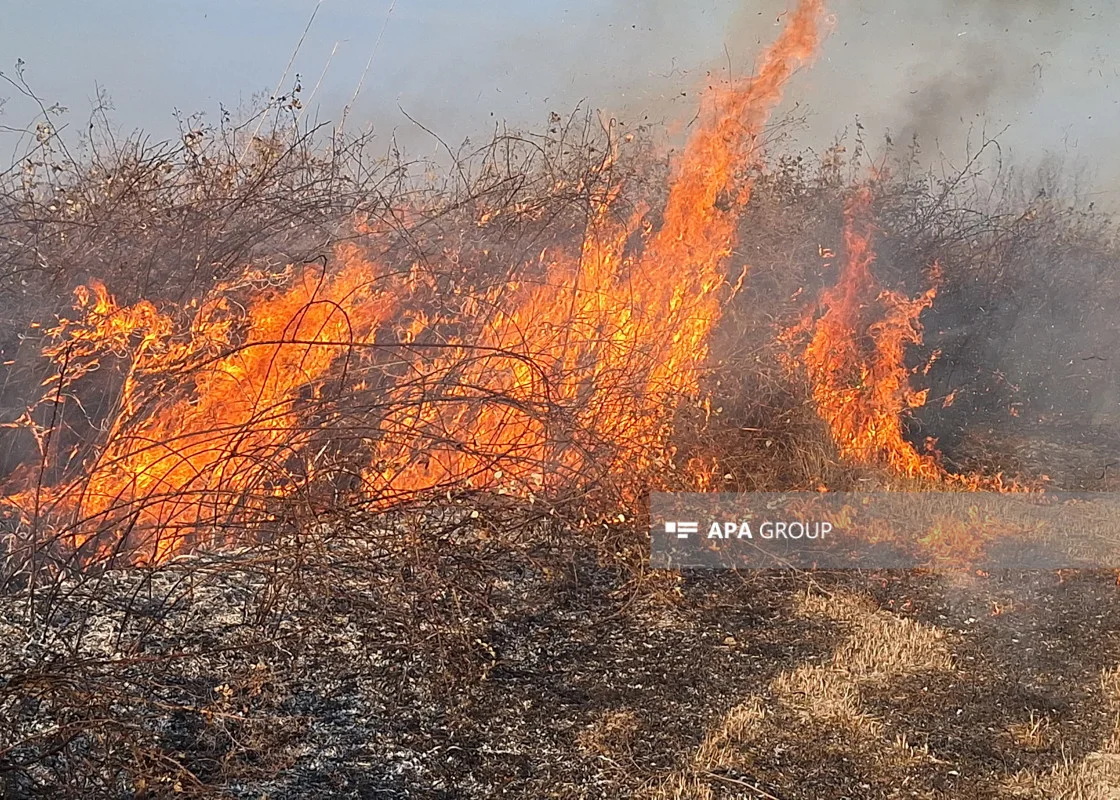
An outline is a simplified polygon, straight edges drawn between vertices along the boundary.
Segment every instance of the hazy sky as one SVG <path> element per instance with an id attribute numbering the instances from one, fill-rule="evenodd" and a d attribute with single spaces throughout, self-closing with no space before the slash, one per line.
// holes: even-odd
<path id="1" fill-rule="evenodd" d="M 323 0 L 286 84 L 302 74 L 305 101 L 337 48 L 308 114 L 335 121 L 353 92 L 383 24 L 386 28 L 350 122 L 400 136 L 414 152 L 435 149 L 399 112 L 398 106 L 451 141 L 486 130 L 499 118 L 516 125 L 538 125 L 551 109 L 566 114 L 581 100 L 633 122 L 647 112 L 657 119 L 689 118 L 707 70 L 745 72 L 778 31 L 785 0 L 485 0 L 397 0 L 386 25 L 389 0 Z M 819 147 L 858 115 L 871 133 L 917 131 L 958 157 L 969 123 L 994 131 L 1011 124 L 1002 141 L 1023 160 L 1054 151 L 1091 163 L 1102 190 L 1120 182 L 1120 162 L 1113 145 L 1120 120 L 1120 4 L 1038 0 L 834 0 L 836 23 L 816 65 L 796 76 L 787 96 L 813 115 L 805 142 Z M 233 108 L 275 88 L 316 4 L 314 0 L 52 0 L 4 0 L 0 44 L 0 69 L 10 74 L 17 57 L 25 61 L 28 81 L 45 100 L 69 106 L 71 124 L 80 129 L 99 84 L 112 97 L 115 121 L 126 131 L 142 127 L 158 137 L 174 136 L 173 109 L 217 116 L 220 103 Z M 0 114 L 0 125 L 21 126 L 33 117 L 33 108 L 8 89 L 0 88 L 9 101 Z"/>

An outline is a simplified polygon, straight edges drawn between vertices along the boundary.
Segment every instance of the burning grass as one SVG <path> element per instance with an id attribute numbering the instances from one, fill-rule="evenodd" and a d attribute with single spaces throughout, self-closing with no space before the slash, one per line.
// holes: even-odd
<path id="1" fill-rule="evenodd" d="M 180 150 L 122 148 L 79 165 L 57 154 L 50 135 L 23 161 L 25 172 L 9 189 L 10 295 L 44 297 L 12 321 L 7 340 L 5 503 L 12 529 L 6 540 L 8 574 L 104 562 L 156 563 L 191 549 L 253 542 L 345 504 L 383 510 L 458 493 L 489 492 L 559 506 L 580 497 L 582 516 L 633 514 L 648 487 L 844 489 L 861 482 L 925 481 L 963 489 L 1016 487 L 1001 475 L 955 471 L 940 448 L 934 388 L 943 412 L 981 393 L 950 373 L 935 384 L 947 345 L 927 341 L 922 316 L 932 317 L 939 285 L 957 292 L 983 259 L 1004 259 L 1006 214 L 996 204 L 946 215 L 942 206 L 981 180 L 969 171 L 925 190 L 908 161 L 840 176 L 840 147 L 812 174 L 803 161 L 766 157 L 766 124 L 793 68 L 810 60 L 823 27 L 821 4 L 805 1 L 749 79 L 708 89 L 689 139 L 666 171 L 656 164 L 654 140 L 583 122 L 547 137 L 501 136 L 482 150 L 461 155 L 447 185 L 407 179 L 408 166 L 390 159 L 370 168 L 365 141 L 315 146 L 314 135 L 285 128 L 243 147 L 244 130 L 189 131 Z M 783 270 L 773 259 L 775 212 L 803 218 L 793 269 Z M 274 206 L 285 193 L 319 198 L 303 219 L 280 216 Z M 123 209 L 144 219 L 142 236 L 114 228 Z M 920 215 L 937 216 L 938 239 L 926 227 L 904 227 Z M 97 256 L 124 252 L 132 271 Z M 194 256 L 191 270 L 173 269 L 185 250 Z M 873 274 L 880 245 L 891 263 Z M 1032 206 L 1014 224 L 1039 218 Z M 228 231 L 250 229 L 233 244 Z"/>
<path id="2" fill-rule="evenodd" d="M 697 398 L 711 330 L 718 321 L 725 266 L 760 155 L 755 146 L 792 70 L 812 56 L 820 36 L 822 4 L 804 0 L 752 78 L 708 90 L 695 128 L 673 168 L 656 225 L 641 199 L 623 216 L 614 208 L 625 185 L 613 172 L 619 144 L 608 137 L 584 174 L 543 176 L 534 164 L 523 169 L 557 195 L 573 183 L 586 193 L 581 227 L 541 230 L 536 264 L 509 263 L 503 282 L 486 287 L 463 261 L 466 249 L 445 243 L 443 252 L 396 271 L 376 254 L 392 229 L 390 219 L 368 218 L 351 222 L 355 239 L 332 244 L 322 269 L 253 270 L 208 285 L 161 311 L 146 297 L 122 305 L 98 279 L 75 289 L 77 316 L 48 328 L 42 353 L 52 366 L 21 424 L 37 452 L 6 481 L 5 501 L 20 528 L 7 547 L 11 557 L 32 559 L 47 547 L 85 567 L 94 561 L 158 562 L 192 547 L 250 540 L 296 498 L 311 516 L 323 510 L 322 486 L 330 487 L 330 500 L 385 509 L 409 500 L 468 489 L 494 491 L 528 499 L 576 490 L 613 475 L 644 476 L 664 460 L 674 410 L 685 400 Z M 82 385 L 113 362 L 119 377 L 106 414 L 88 413 Z M 408 220 L 425 212 L 407 199 L 391 201 L 384 213 Z M 526 202 L 508 201 L 476 218 L 480 227 Z M 452 302 L 432 309 L 431 296 L 450 288 Z M 496 162 L 497 141 L 482 159 L 483 169 Z M 86 437 L 74 436 L 74 417 L 84 417 Z M 236 181 L 237 161 L 218 175 Z"/>
<path id="3" fill-rule="evenodd" d="M 451 716 L 468 728 L 476 701 L 517 662 L 536 670 L 591 646 L 580 631 L 591 606 L 612 637 L 645 637 L 682 605 L 682 578 L 647 573 L 641 502 L 648 488 L 711 490 L 910 488 L 1005 489 L 1002 462 L 961 448 L 966 426 L 1051 422 L 1092 409 L 1098 423 L 1115 422 L 1116 374 L 1087 362 L 1059 393 L 1042 367 L 1116 346 L 1101 319 L 1119 293 L 1109 268 L 1119 260 L 1110 222 L 1043 195 L 1017 198 L 1004 175 L 986 176 L 978 160 L 943 180 L 915 170 L 915 153 L 888 152 L 871 167 L 860 142 L 849 158 L 840 144 L 817 162 L 764 149 L 781 137 L 770 117 L 794 69 L 811 61 L 824 27 L 821 3 L 803 0 L 751 79 L 709 89 L 685 146 L 668 159 L 658 134 L 575 116 L 546 135 L 501 134 L 480 150 L 456 153 L 446 178 L 393 152 L 375 159 L 369 140 L 331 137 L 281 121 L 263 138 L 225 121 L 215 130 L 187 125 L 176 145 L 95 139 L 80 159 L 47 127 L 5 178 L 0 213 L 0 299 L 10 311 L 0 324 L 0 623 L 15 646 L 0 662 L 0 777 L 18 793 L 60 796 L 298 792 L 362 746 L 331 703 L 349 704 L 369 717 L 441 718 L 449 753 L 462 751 Z M 539 746 L 609 765 L 609 786 L 683 798 L 758 786 L 731 773 L 764 759 L 748 750 L 777 721 L 846 722 L 829 752 L 861 755 L 888 746 L 892 769 L 924 774 L 932 761 L 868 710 L 865 696 L 911 676 L 952 672 L 948 648 L 936 628 L 844 602 L 795 601 L 782 599 L 785 618 L 819 617 L 849 630 L 823 663 L 790 662 L 680 739 L 698 744 L 684 765 L 651 745 L 650 719 L 608 701 L 593 715 L 549 685 L 582 723 Z M 442 780 L 409 738 L 408 758 L 380 782 L 402 792 Z M 647 666 L 624 645 L 598 641 L 604 670 L 630 664 L 637 687 Z M 1053 740 L 1036 715 L 1006 728 L 1045 755 Z M 543 618 L 569 627 L 558 653 L 530 639 Z M 1046 329 L 1023 328 L 1015 313 L 1053 295 Z M 534 732 L 532 688 L 518 709 L 500 711 Z M 387 749 L 403 735 L 370 724 L 367 733 Z M 1028 459 L 1014 466 L 1038 484 L 1043 471 Z M 333 652 L 349 658 L 342 673 L 326 663 Z M 343 777 L 346 791 L 374 790 Z M 889 780 L 881 764 L 866 779 Z"/>

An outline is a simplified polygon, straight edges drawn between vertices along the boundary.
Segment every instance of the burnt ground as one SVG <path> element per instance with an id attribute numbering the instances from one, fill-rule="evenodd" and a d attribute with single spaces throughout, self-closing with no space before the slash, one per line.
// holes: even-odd
<path id="1" fill-rule="evenodd" d="M 638 581 L 576 546 L 496 547 L 492 541 L 458 542 L 457 556 L 476 565 L 472 581 L 403 593 L 401 583 L 417 578 L 374 558 L 359 540 L 339 541 L 303 564 L 321 583 L 296 593 L 294 572 L 283 580 L 261 558 L 193 556 L 152 572 L 115 572 L 52 599 L 50 618 L 33 624 L 26 603 L 6 602 L 0 613 L 6 660 L 3 689 L 9 742 L 17 728 L 29 742 L 0 752 L 0 775 L 7 797 L 199 795 L 242 798 L 695 797 L 827 798 L 1064 796 L 1059 785 L 1061 774 L 1107 758 L 1118 715 L 1106 676 L 1120 661 L 1120 593 L 1112 573 L 937 574 L 909 572 L 828 574 L 722 573 L 651 574 Z M 88 727 L 64 745 L 43 731 L 75 724 L 88 709 Z M 117 774 L 108 769 L 116 747 L 133 747 Z M 97 710 L 97 694 L 112 696 L 110 705 Z M 89 773 L 71 772 L 87 756 Z"/>
<path id="2" fill-rule="evenodd" d="M 222 554 L 194 554 L 154 569 L 123 569 L 59 579 L 49 586 L 0 596 L 0 798 L 193 796 L 290 800 L 309 798 L 883 798 L 1103 798 L 1120 796 L 1120 589 L 1115 572 L 645 572 L 642 533 L 630 523 L 588 532 L 513 510 L 481 507 L 478 514 L 410 514 L 388 522 L 355 518 L 320 527 L 315 535 Z M 984 456 L 1029 468 L 1045 460 L 1065 470 L 1064 488 L 1106 490 L 1110 479 L 1087 460 L 1109 458 L 1110 446 L 1085 439 L 1076 447 L 992 437 Z"/>
<path id="3" fill-rule="evenodd" d="M 1115 426 L 1093 426 L 1051 423 L 1044 426 L 1016 425 L 1014 430 L 1008 430 L 1006 425 L 970 429 L 948 454 L 947 464 L 955 471 L 967 473 L 1002 471 L 1009 475 L 1046 476 L 1050 486 L 1073 492 L 1120 491 L 1120 434 Z"/>

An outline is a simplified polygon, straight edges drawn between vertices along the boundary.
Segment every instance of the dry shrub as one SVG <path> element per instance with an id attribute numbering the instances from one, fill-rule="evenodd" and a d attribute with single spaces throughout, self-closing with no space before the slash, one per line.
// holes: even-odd
<path id="1" fill-rule="evenodd" d="M 12 646 L 0 656 L 0 778 L 18 796 L 74 797 L 182 793 L 210 796 L 238 782 L 264 780 L 289 766 L 273 756 L 301 732 L 300 684 L 314 684 L 316 659 L 353 650 L 363 668 L 382 666 L 377 648 L 393 640 L 400 663 L 425 676 L 418 689 L 395 672 L 389 684 L 420 703 L 485 680 L 496 659 L 479 641 L 495 604 L 509 601 L 506 556 L 573 538 L 622 571 L 644 569 L 641 491 L 647 487 L 749 490 L 857 486 L 869 471 L 841 463 L 780 334 L 814 312 L 814 298 L 833 276 L 845 195 L 865 175 L 836 148 L 819 161 L 783 157 L 762 168 L 728 271 L 729 284 L 747 269 L 742 287 L 725 305 L 702 398 L 666 398 L 664 410 L 676 412 L 674 434 L 649 471 L 616 481 L 620 443 L 601 436 L 578 440 L 592 467 L 549 495 L 508 497 L 451 482 L 370 502 L 358 491 L 380 418 L 402 411 L 386 388 L 409 375 L 405 407 L 455 398 L 479 354 L 466 348 L 433 377 L 415 370 L 455 336 L 467 339 L 506 297 L 511 283 L 540 281 L 542 248 L 578 246 L 608 185 L 626 188 L 612 212 L 623 219 L 642 200 L 657 208 L 665 185 L 665 164 L 640 135 L 618 159 L 606 159 L 616 132 L 577 117 L 545 136 L 503 133 L 476 151 L 452 153 L 453 168 L 440 174 L 390 151 L 374 157 L 368 138 L 341 139 L 285 123 L 262 137 L 224 119 L 215 130 L 186 124 L 180 142 L 115 141 L 104 127 L 79 159 L 45 128 L 0 187 L 0 302 L 11 311 L 0 323 L 0 476 L 30 462 L 45 485 L 79 474 L 102 452 L 102 423 L 119 409 L 133 350 L 84 372 L 72 363 L 55 380 L 71 399 L 68 414 L 40 389 L 53 368 L 40 358 L 52 320 L 67 311 L 75 285 L 100 277 L 125 305 L 148 298 L 183 331 L 203 298 L 221 294 L 233 307 L 264 287 L 292 280 L 286 266 L 311 264 L 330 276 L 339 246 L 360 245 L 386 282 L 410 283 L 398 312 L 301 399 L 300 451 L 265 459 L 266 473 L 298 485 L 284 494 L 256 484 L 231 503 L 244 514 L 197 526 L 198 542 L 226 544 L 225 552 L 152 569 L 95 568 L 54 547 L 62 529 L 11 515 L 0 521 L 9 543 L 0 574 L 1 625 Z M 914 172 L 905 158 L 875 181 L 881 280 L 915 292 L 929 262 L 940 261 L 945 279 L 916 364 L 943 350 L 928 376 L 935 397 L 959 386 L 972 399 L 911 421 L 915 438 L 932 431 L 951 447 L 962 409 L 1003 415 L 1013 394 L 1029 404 L 1083 411 L 1111 391 L 1114 371 L 1079 377 L 1075 392 L 1059 397 L 1040 365 L 1114 346 L 1102 315 L 1116 303 L 1112 228 L 1088 212 L 1065 208 L 1051 195 L 1015 199 L 1006 180 L 985 181 L 976 164 L 943 181 Z M 858 683 L 890 670 L 945 668 L 945 653 L 926 631 L 871 616 L 829 666 L 787 675 L 774 689 L 788 698 L 821 691 L 848 718 L 859 717 Z M 736 709 L 700 750 L 698 772 L 727 761 L 765 715 L 753 702 Z M 625 750 L 629 718 L 608 718 L 582 739 L 588 750 Z M 577 409 L 544 402 L 522 410 L 565 436 L 584 434 L 573 421 Z M 1023 328 L 1037 304 L 1063 335 Z M 668 797 L 710 790 L 693 774 Z M 352 629 L 357 618 L 382 626 L 382 639 Z M 189 383 L 199 364 L 191 360 L 172 376 Z M 155 381 L 143 396 L 153 400 L 175 388 Z M 518 397 L 479 397 L 479 405 L 523 403 Z"/>

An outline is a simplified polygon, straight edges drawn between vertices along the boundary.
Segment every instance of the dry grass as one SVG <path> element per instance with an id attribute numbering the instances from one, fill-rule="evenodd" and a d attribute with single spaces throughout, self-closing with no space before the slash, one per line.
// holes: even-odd
<path id="1" fill-rule="evenodd" d="M 828 619 L 842 625 L 847 633 L 826 664 L 805 664 L 779 674 L 770 684 L 765 695 L 751 697 L 733 708 L 712 727 L 685 767 L 651 788 L 647 796 L 660 800 L 712 797 L 713 787 L 727 780 L 726 770 L 749 775 L 754 756 L 793 736 L 809 747 L 839 735 L 841 741 L 832 743 L 853 759 L 872 764 L 902 780 L 909 768 L 929 760 L 928 748 L 911 746 L 904 733 L 892 739 L 884 738 L 885 727 L 861 706 L 862 689 L 912 675 L 952 670 L 952 663 L 942 631 L 877 609 L 867 598 L 841 591 L 828 595 L 806 592 L 797 596 L 795 613 L 807 617 Z M 769 797 L 761 787 L 739 780 L 750 796 Z"/>
<path id="2" fill-rule="evenodd" d="M 1028 751 L 1037 751 L 1046 749 L 1052 744 L 1054 735 L 1049 717 L 1032 710 L 1027 720 L 1013 723 L 1008 727 L 1008 732 L 1018 747 Z"/>
<path id="3" fill-rule="evenodd" d="M 1120 797 L 1120 666 L 1102 672 L 1099 688 L 1102 700 L 1110 709 L 1114 719 L 1112 732 L 1099 751 L 1091 753 L 1075 763 L 1065 758 L 1062 764 L 1047 773 L 1023 772 L 1007 781 L 1007 790 L 1012 796 L 1042 800 L 1115 800 Z M 1044 720 L 1035 721 L 1032 717 L 1031 724 L 1018 730 L 1023 736 L 1022 745 L 1028 749 L 1043 745 L 1047 726 Z"/>
<path id="4" fill-rule="evenodd" d="M 265 480 L 231 505 L 241 514 L 191 532 L 200 542 L 231 546 L 197 569 L 91 571 L 55 546 L 72 521 L 4 514 L 0 523 L 0 582 L 5 640 L 21 643 L 0 653 L 0 774 L 25 794 L 71 798 L 170 794 L 219 795 L 235 785 L 264 784 L 290 768 L 284 745 L 301 734 L 292 686 L 315 686 L 317 656 L 362 654 L 361 676 L 393 648 L 470 724 L 470 694 L 493 680 L 504 656 L 484 638 L 509 579 L 495 574 L 506 548 L 548 547 L 564 536 L 621 576 L 609 591 L 625 598 L 616 615 L 635 620 L 651 608 L 665 629 L 681 596 L 681 575 L 648 575 L 641 512 L 644 489 L 852 489 L 889 481 L 876 471 L 841 463 L 810 403 L 805 378 L 785 366 L 789 348 L 777 335 L 813 312 L 813 300 L 832 277 L 821 253 L 838 242 L 845 196 L 865 174 L 863 154 L 844 164 L 838 147 L 819 161 L 779 158 L 763 166 L 730 263 L 735 275 L 749 265 L 743 289 L 726 303 L 705 382 L 708 401 L 677 407 L 673 435 L 652 471 L 637 476 L 613 463 L 619 444 L 606 435 L 578 442 L 592 453 L 589 468 L 553 495 L 522 502 L 452 483 L 424 496 L 383 497 L 395 512 L 371 518 L 354 489 L 386 400 L 382 382 L 425 362 L 418 353 L 474 331 L 514 281 L 537 282 L 542 248 L 579 243 L 607 185 L 622 184 L 619 217 L 643 202 L 660 207 L 667 168 L 641 135 L 605 169 L 612 132 L 578 117 L 549 135 L 503 133 L 440 174 L 360 138 L 344 140 L 284 123 L 252 141 L 243 125 L 186 126 L 179 142 L 117 141 L 98 115 L 88 157 L 75 158 L 52 129 L 36 129 L 0 186 L 0 477 L 49 483 L 77 477 L 104 452 L 103 434 L 129 377 L 130 360 L 116 352 L 95 370 L 68 363 L 66 414 L 43 388 L 45 331 L 71 306 L 71 289 L 93 277 L 106 280 L 123 304 L 149 298 L 186 330 L 199 303 L 237 276 L 261 276 L 230 293 L 231 308 L 296 265 L 335 265 L 325 254 L 359 239 L 388 275 L 416 286 L 406 309 L 354 360 L 372 381 L 357 392 L 344 369 L 308 390 L 299 435 L 309 457 L 267 458 L 261 472 L 299 485 L 282 503 Z M 1019 414 L 1108 415 L 1094 405 L 1116 390 L 1116 371 L 1086 369 L 1081 355 L 1116 351 L 1117 246 L 1111 223 L 1053 195 L 1017 197 L 1002 174 L 984 175 L 976 164 L 946 177 L 916 173 L 907 154 L 896 154 L 874 185 L 882 283 L 913 295 L 929 262 L 940 261 L 946 280 L 913 363 L 944 351 L 924 380 L 934 398 L 960 388 L 959 403 L 945 410 L 934 404 L 909 421 L 915 440 L 932 433 L 951 452 L 963 414 L 1006 419 L 1013 399 Z M 911 676 L 953 671 L 946 636 L 933 627 L 886 613 L 857 595 L 804 594 L 788 612 L 835 626 L 843 638 L 827 655 L 783 670 L 761 690 L 730 700 L 676 771 L 647 785 L 650 797 L 767 796 L 745 773 L 766 742 L 795 747 L 802 731 L 816 734 L 840 757 L 878 765 L 887 784 L 928 756 L 866 708 L 869 692 Z M 1046 775 L 1021 776 L 1035 796 L 1099 797 L 1111 789 L 1120 732 L 1094 756 Z M 587 756 L 625 763 L 644 723 L 639 713 L 614 706 L 570 736 Z M 457 362 L 436 381 L 413 383 L 419 402 L 443 402 L 457 389 Z M 1051 729 L 1040 715 L 1006 731 L 1025 749 L 1047 746 Z M 573 580 L 571 563 L 550 565 L 530 617 Z M 146 403 L 188 388 L 197 363 L 145 388 Z M 529 410 L 555 429 L 570 433 L 573 409 L 542 403 Z M 420 317 L 452 321 L 418 342 L 403 335 Z M 377 620 L 384 638 L 370 645 L 358 620 Z M 126 529 L 117 517 L 102 531 L 111 537 Z M 567 622 L 575 630 L 584 622 L 576 605 Z M 1104 693 L 1118 697 L 1113 672 Z"/>
<path id="5" fill-rule="evenodd" d="M 577 744 L 585 754 L 609 758 L 616 761 L 627 757 L 633 735 L 639 727 L 639 721 L 634 711 L 627 709 L 607 711 L 577 735 Z"/>
<path id="6" fill-rule="evenodd" d="M 935 672 L 952 669 L 952 663 L 943 632 L 930 626 L 877 609 L 864 598 L 838 594 L 826 597 L 806 594 L 799 604 L 798 614 L 825 616 L 851 628 L 851 635 L 834 655 L 832 669 L 851 675 L 854 681 L 862 683 L 887 680 L 917 671 Z"/>
<path id="7" fill-rule="evenodd" d="M 696 768 L 709 771 L 726 767 L 743 767 L 743 755 L 740 749 L 763 732 L 767 716 L 764 705 L 759 698 L 752 697 L 734 708 L 723 717 L 718 726 L 707 735 L 695 755 L 693 762 Z"/>

